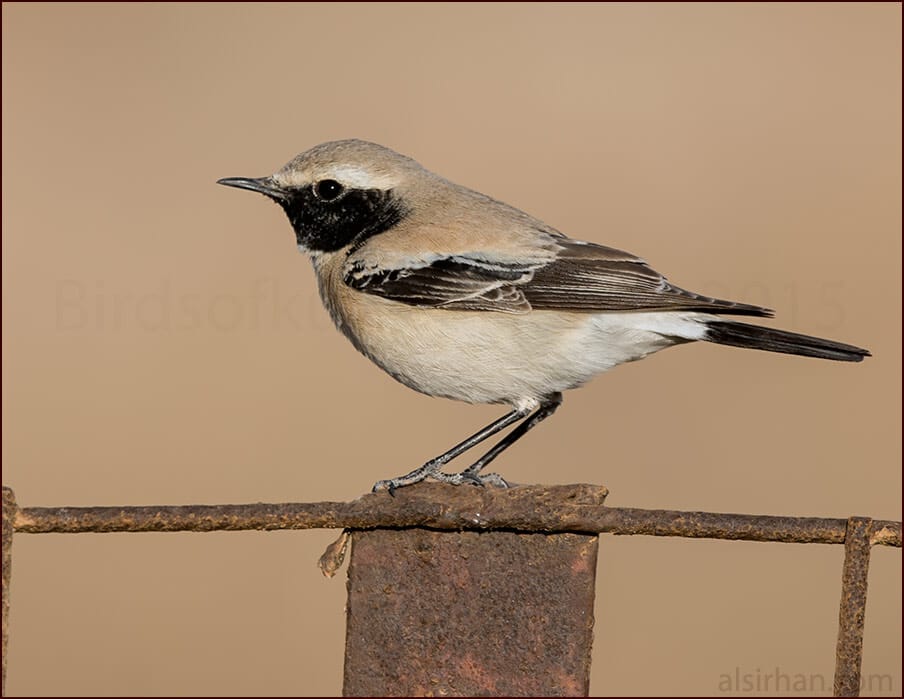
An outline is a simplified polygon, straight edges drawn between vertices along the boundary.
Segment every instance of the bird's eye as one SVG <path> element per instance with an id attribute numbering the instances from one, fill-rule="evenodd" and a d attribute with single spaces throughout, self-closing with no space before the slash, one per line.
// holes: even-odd
<path id="1" fill-rule="evenodd" d="M 342 184 L 332 179 L 324 179 L 315 184 L 314 189 L 317 197 L 325 201 L 331 201 L 336 199 L 344 192 L 344 188 Z"/>

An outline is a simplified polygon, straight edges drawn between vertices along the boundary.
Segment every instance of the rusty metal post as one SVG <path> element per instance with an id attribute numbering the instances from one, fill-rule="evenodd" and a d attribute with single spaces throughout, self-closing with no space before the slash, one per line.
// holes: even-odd
<path id="1" fill-rule="evenodd" d="M 848 521 L 845 543 L 845 553 L 842 580 L 842 591 L 839 616 L 839 628 L 836 652 L 836 665 L 834 681 L 834 696 L 859 697 L 862 659 L 862 651 L 869 563 L 871 549 L 872 519 L 862 517 L 851 517 Z"/>
<path id="2" fill-rule="evenodd" d="M 5 684 L 7 673 L 7 663 L 9 631 L 9 603 L 11 571 L 11 551 L 14 528 L 14 524 L 17 507 L 13 491 L 9 488 L 3 486 L 2 491 L 2 678 L 0 686 L 0 695 L 5 696 Z"/>
<path id="3" fill-rule="evenodd" d="M 510 531 L 450 532 L 415 528 L 353 531 L 348 576 L 348 612 L 343 695 L 348 696 L 584 696 L 588 694 L 598 536 L 567 533 L 519 533 Z"/>

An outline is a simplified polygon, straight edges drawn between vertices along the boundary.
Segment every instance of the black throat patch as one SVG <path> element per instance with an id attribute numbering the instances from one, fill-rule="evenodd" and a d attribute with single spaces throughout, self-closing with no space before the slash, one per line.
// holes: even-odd
<path id="1" fill-rule="evenodd" d="M 399 223 L 406 216 L 406 210 L 391 191 L 372 189 L 351 189 L 333 201 L 325 201 L 314 194 L 312 185 L 286 190 L 283 199 L 277 200 L 286 213 L 295 232 L 298 245 L 312 251 L 321 252 L 333 252 L 353 243 L 359 244 L 371 237 L 386 231 Z"/>

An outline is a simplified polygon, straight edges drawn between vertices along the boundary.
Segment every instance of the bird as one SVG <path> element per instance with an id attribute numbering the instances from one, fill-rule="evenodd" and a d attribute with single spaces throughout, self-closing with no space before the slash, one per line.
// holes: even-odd
<path id="1" fill-rule="evenodd" d="M 298 249 L 312 260 L 321 298 L 334 323 L 356 349 L 399 382 L 423 394 L 477 404 L 508 405 L 505 415 L 405 475 L 377 481 L 372 490 L 394 492 L 429 478 L 443 483 L 506 487 L 510 484 L 498 473 L 481 473 L 496 457 L 557 410 L 566 391 L 580 386 L 601 373 L 671 346 L 695 341 L 848 362 L 859 362 L 871 352 L 856 346 L 731 319 L 774 316 L 767 307 L 709 297 L 677 287 L 634 254 L 592 242 L 573 239 L 521 210 L 433 173 L 411 158 L 375 143 L 351 138 L 323 143 L 298 155 L 273 175 L 255 178 L 233 177 L 218 180 L 218 184 L 261 193 L 283 208 L 294 231 Z M 449 462 L 512 425 L 513 429 L 468 467 L 454 474 L 443 470 Z"/>

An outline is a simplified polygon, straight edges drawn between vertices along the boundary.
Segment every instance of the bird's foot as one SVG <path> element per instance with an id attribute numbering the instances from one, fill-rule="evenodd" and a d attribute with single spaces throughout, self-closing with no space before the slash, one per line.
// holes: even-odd
<path id="1" fill-rule="evenodd" d="M 492 473 L 484 475 L 480 475 L 469 470 L 454 474 L 450 474 L 439 472 L 434 473 L 430 477 L 441 482 L 455 485 L 470 484 L 481 487 L 490 486 L 504 488 L 508 488 L 509 484 L 502 476 L 497 473 Z"/>
<path id="2" fill-rule="evenodd" d="M 371 491 L 375 493 L 385 490 L 393 497 L 397 489 L 403 487 L 417 483 L 430 478 L 440 482 L 458 486 L 466 483 L 481 487 L 490 486 L 502 488 L 507 488 L 511 486 L 499 473 L 492 473 L 481 475 L 469 469 L 455 474 L 450 474 L 439 471 L 437 466 L 435 471 L 422 467 L 406 475 L 395 478 L 377 481 Z"/>
<path id="3" fill-rule="evenodd" d="M 372 488 L 372 492 L 375 493 L 386 489 L 392 497 L 397 489 L 406 486 L 415 484 L 435 475 L 439 470 L 441 463 L 430 461 L 406 475 L 390 479 L 377 481 Z"/>

